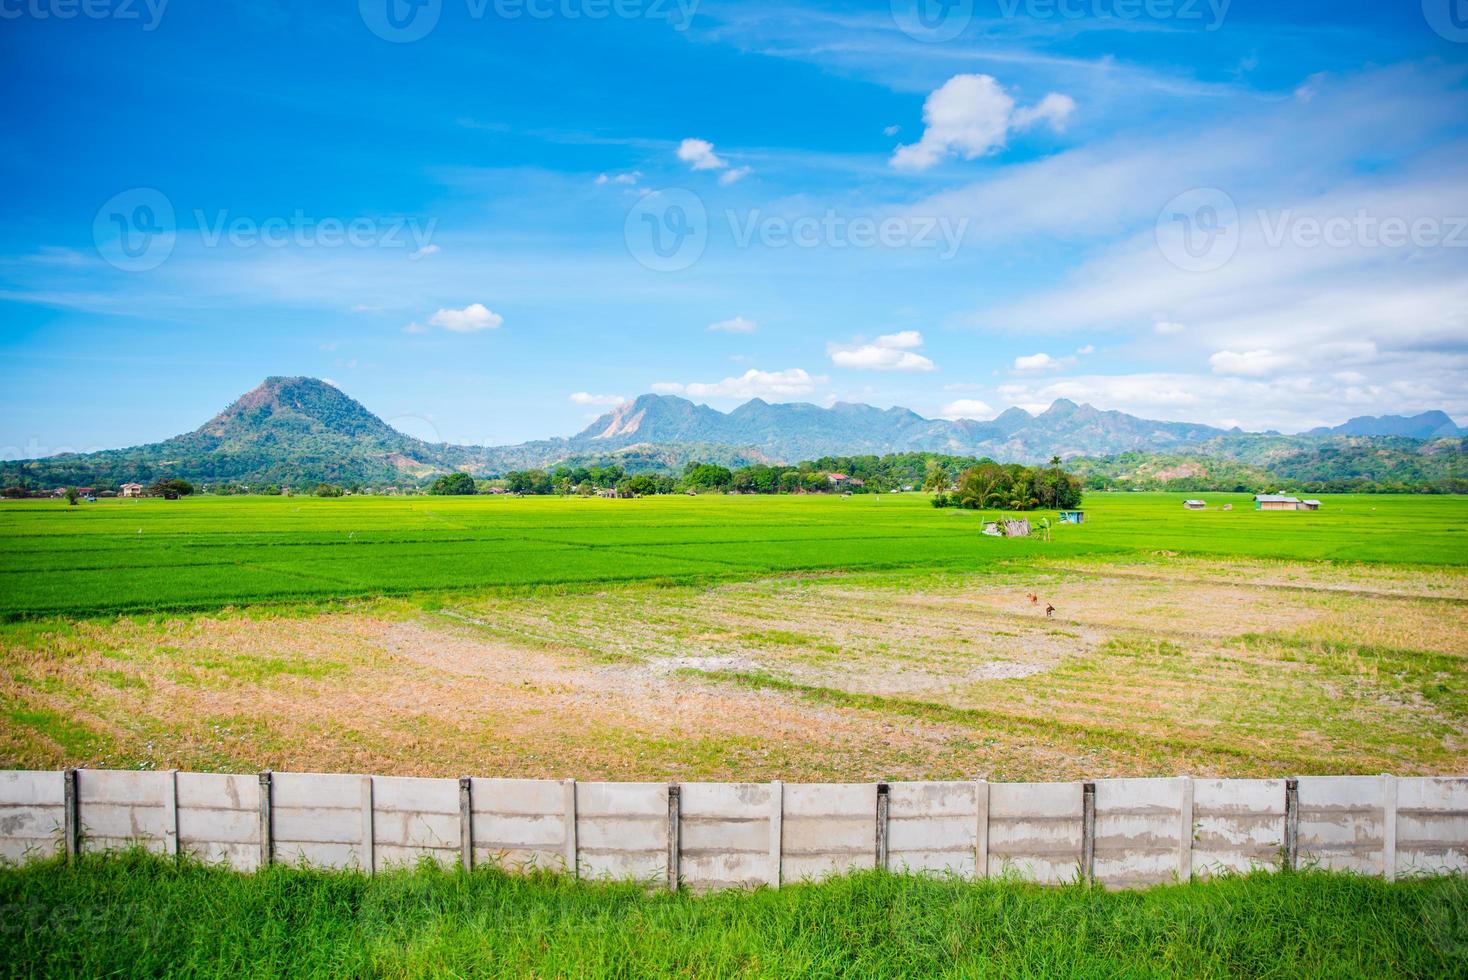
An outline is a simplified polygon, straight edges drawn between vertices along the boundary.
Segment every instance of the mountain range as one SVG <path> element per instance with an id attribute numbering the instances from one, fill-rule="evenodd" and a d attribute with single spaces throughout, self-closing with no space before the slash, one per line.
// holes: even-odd
<path id="1" fill-rule="evenodd" d="M 1463 448 L 1452 439 L 1465 432 L 1440 411 L 1412 417 L 1357 418 L 1333 429 L 1293 437 L 1229 430 L 1198 424 L 1149 420 L 1060 399 L 1038 415 L 1014 407 L 990 421 L 928 419 L 906 409 L 839 403 L 827 408 L 809 404 L 772 404 L 756 398 L 727 413 L 674 396 L 648 394 L 614 408 L 576 435 L 497 448 L 425 442 L 395 430 L 335 386 L 311 377 L 270 377 L 194 431 L 157 443 L 124 449 L 0 463 L 0 482 L 40 487 L 149 481 L 166 476 L 205 482 L 296 485 L 320 482 L 414 485 L 436 474 L 459 470 L 482 476 L 563 463 L 619 463 L 629 471 L 678 469 L 692 458 L 732 465 L 919 451 L 1032 463 L 1057 455 L 1067 458 L 1162 453 L 1250 460 L 1261 464 L 1320 445 L 1369 443 L 1379 437 L 1392 452 L 1419 453 L 1418 439 L 1456 458 Z"/>

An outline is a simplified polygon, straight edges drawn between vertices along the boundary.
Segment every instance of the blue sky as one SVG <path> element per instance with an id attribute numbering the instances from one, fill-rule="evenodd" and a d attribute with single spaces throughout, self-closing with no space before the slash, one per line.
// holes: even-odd
<path id="1" fill-rule="evenodd" d="M 370 0 L 328 5 L 287 0 L 0 0 L 0 79 L 9 95 L 0 146 L 8 206 L 0 223 L 0 444 L 7 457 L 135 444 L 187 431 L 271 373 L 326 377 L 401 429 L 431 439 L 496 444 L 573 432 L 619 398 L 663 390 L 727 409 L 748 398 L 905 405 L 925 414 L 982 418 L 1064 397 L 1153 417 L 1293 430 L 1357 415 L 1442 408 L 1468 418 L 1468 9 L 1462 0 L 1275 4 L 1256 0 L 941 0 L 865 4 L 612 0 Z"/>

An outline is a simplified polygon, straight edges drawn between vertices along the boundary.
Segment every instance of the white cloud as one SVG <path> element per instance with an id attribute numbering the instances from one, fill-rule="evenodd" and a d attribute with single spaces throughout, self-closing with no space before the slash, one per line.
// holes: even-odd
<path id="1" fill-rule="evenodd" d="M 427 332 L 427 328 L 415 321 L 408 324 L 403 328 L 403 332 L 410 334 L 422 334 Z"/>
<path id="2" fill-rule="evenodd" d="M 634 171 L 617 174 L 600 173 L 594 182 L 600 187 L 608 184 L 619 185 L 636 185 L 642 176 L 641 171 Z"/>
<path id="3" fill-rule="evenodd" d="M 751 168 L 747 166 L 728 169 L 718 177 L 718 182 L 720 186 L 727 186 L 736 182 L 746 176 L 751 172 Z"/>
<path id="4" fill-rule="evenodd" d="M 483 304 L 474 303 L 462 309 L 440 309 L 430 319 L 430 324 L 441 327 L 452 332 L 468 333 L 496 329 L 503 324 L 503 317 L 487 309 Z"/>
<path id="5" fill-rule="evenodd" d="M 901 128 L 899 125 L 889 125 L 883 129 L 883 134 L 888 137 L 891 137 L 897 135 Z"/>
<path id="6" fill-rule="evenodd" d="M 1154 325 L 1154 332 L 1159 335 L 1173 335 L 1183 333 L 1186 329 L 1185 324 L 1169 321 L 1157 321 Z"/>
<path id="7" fill-rule="evenodd" d="M 1075 359 L 1071 357 L 1063 358 L 1056 358 L 1044 352 L 1016 357 L 1012 368 L 1018 372 L 1031 372 L 1060 369 L 1074 363 Z"/>
<path id="8" fill-rule="evenodd" d="M 959 399 L 948 403 L 942 408 L 939 415 L 940 418 L 953 420 L 959 419 L 988 420 L 994 418 L 997 414 L 993 408 L 982 400 L 974 399 Z"/>
<path id="9" fill-rule="evenodd" d="M 1088 344 L 1078 348 L 1077 347 L 1076 354 L 1084 356 L 1094 354 L 1096 349 L 1093 345 Z"/>
<path id="10" fill-rule="evenodd" d="M 695 398 L 732 399 L 746 399 L 758 397 L 786 398 L 808 395 L 819 385 L 829 380 L 823 376 L 813 376 L 803 369 L 793 368 L 780 371 L 762 371 L 752 368 L 740 376 L 728 378 L 712 383 L 691 383 L 661 382 L 651 386 L 654 392 L 684 395 Z"/>
<path id="11" fill-rule="evenodd" d="M 435 244 L 427 244 L 409 253 L 409 259 L 416 260 L 441 252 L 441 247 Z"/>
<path id="12" fill-rule="evenodd" d="M 601 395 L 584 392 L 575 392 L 568 397 L 573 404 L 588 406 L 616 406 L 624 403 L 628 400 L 620 395 Z"/>
<path id="13" fill-rule="evenodd" d="M 702 139 L 688 138 L 682 141 L 676 152 L 679 159 L 689 164 L 692 170 L 713 170 L 726 168 L 727 163 L 715 153 L 713 144 Z"/>
<path id="14" fill-rule="evenodd" d="M 1053 130 L 1061 133 L 1076 107 L 1074 100 L 1067 95 L 1056 93 L 1049 93 L 1036 106 L 1020 109 L 1014 112 L 1011 125 L 1015 129 L 1027 129 L 1039 122 L 1048 123 Z"/>
<path id="15" fill-rule="evenodd" d="M 936 369 L 934 362 L 925 356 L 914 352 L 924 344 L 921 332 L 909 330 L 877 337 L 873 342 L 848 345 L 828 344 L 828 355 L 835 365 L 852 369 L 913 372 L 928 372 Z"/>
<path id="16" fill-rule="evenodd" d="M 1251 377 L 1265 377 L 1297 363 L 1293 356 L 1264 349 L 1241 352 L 1222 350 L 1215 353 L 1209 359 L 1214 373 L 1222 375 L 1231 375 Z"/>
<path id="17" fill-rule="evenodd" d="M 1061 129 L 1075 108 L 1074 101 L 1067 96 L 1051 93 L 1035 106 L 1016 111 L 1014 100 L 992 76 L 981 74 L 960 74 L 951 78 L 927 97 L 923 110 L 925 130 L 917 143 L 899 146 L 890 159 L 890 166 L 900 170 L 923 171 L 950 155 L 957 155 L 968 160 L 994 152 L 1003 147 L 1011 130 L 1026 129 L 1042 121 L 1057 130 Z"/>
<path id="18" fill-rule="evenodd" d="M 757 330 L 757 323 L 740 316 L 736 316 L 732 318 L 716 322 L 709 325 L 706 330 L 713 332 L 722 332 L 743 334 L 752 333 Z"/>

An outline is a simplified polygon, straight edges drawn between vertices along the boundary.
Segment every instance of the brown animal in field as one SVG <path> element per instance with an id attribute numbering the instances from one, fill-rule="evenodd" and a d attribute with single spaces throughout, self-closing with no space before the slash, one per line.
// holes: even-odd
<path id="1" fill-rule="evenodd" d="M 1032 605 L 1038 603 L 1038 597 L 1035 593 L 1030 593 L 1026 595 Z"/>
<path id="2" fill-rule="evenodd" d="M 1052 616 L 1055 611 L 1055 607 L 1051 604 L 1047 603 L 1045 611 L 1047 618 Z"/>

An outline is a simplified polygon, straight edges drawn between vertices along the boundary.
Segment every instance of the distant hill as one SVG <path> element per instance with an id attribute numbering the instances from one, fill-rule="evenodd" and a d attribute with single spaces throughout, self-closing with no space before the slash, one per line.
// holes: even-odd
<path id="1" fill-rule="evenodd" d="M 1429 411 L 1413 416 L 1359 416 L 1335 427 L 1320 427 L 1309 431 L 1304 435 L 1317 436 L 1336 435 L 1359 436 L 1393 436 L 1420 439 L 1429 439 L 1468 435 L 1468 428 L 1460 427 L 1443 411 Z"/>
<path id="2" fill-rule="evenodd" d="M 1162 449 L 1189 444 L 1227 434 L 1225 430 L 1198 424 L 1153 421 L 1060 399 L 1038 416 L 1014 407 L 991 421 L 927 419 L 905 408 L 879 409 L 862 404 L 838 403 L 827 409 L 804 403 L 772 404 L 756 398 L 726 414 L 673 396 L 645 395 L 602 416 L 568 442 L 580 448 L 619 447 L 640 443 L 675 444 L 690 442 L 751 447 L 775 459 L 787 461 L 820 457 L 912 451 L 987 455 L 1000 459 L 1031 463 L 1057 455 L 1106 454 L 1138 449 Z"/>
<path id="3" fill-rule="evenodd" d="M 1083 458 L 1093 476 L 1115 478 L 1142 456 L 1162 454 L 1137 478 L 1166 480 L 1169 469 L 1232 466 L 1231 475 L 1291 474 L 1290 478 L 1331 479 L 1380 474 L 1392 480 L 1434 480 L 1458 471 L 1464 448 L 1460 439 L 1421 440 L 1399 435 L 1260 435 L 1196 424 L 1149 420 L 1060 399 L 1038 415 L 1014 407 L 989 421 L 927 419 L 907 409 L 840 403 L 827 408 L 809 404 L 772 404 L 757 398 L 727 413 L 677 397 L 651 394 L 614 408 L 576 435 L 496 448 L 429 443 L 398 432 L 336 387 L 311 377 L 270 377 L 194 431 L 157 443 L 125 449 L 0 463 L 0 484 L 36 487 L 108 485 L 178 476 L 195 482 L 302 487 L 320 482 L 414 486 L 439 473 L 459 471 L 487 477 L 518 469 L 617 463 L 629 472 L 676 470 L 695 459 L 731 466 L 907 452 L 989 457 L 1004 462 L 1036 463 L 1052 457 Z M 1408 426 L 1458 428 L 1439 411 L 1407 419 L 1354 420 L 1347 425 Z"/>

